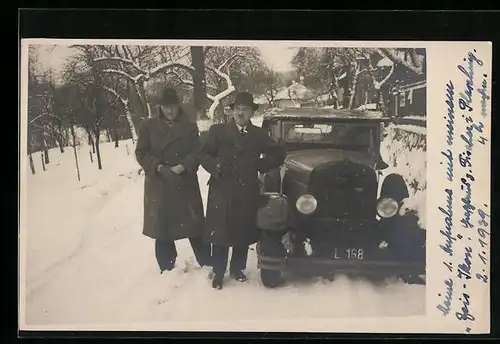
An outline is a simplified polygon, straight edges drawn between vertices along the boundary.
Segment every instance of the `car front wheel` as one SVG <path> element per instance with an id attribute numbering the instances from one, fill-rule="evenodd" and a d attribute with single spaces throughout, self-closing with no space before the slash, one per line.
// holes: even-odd
<path id="1" fill-rule="evenodd" d="M 260 269 L 260 274 L 261 280 L 264 286 L 268 288 L 275 288 L 282 284 L 282 280 L 281 271 L 272 270 L 264 269 Z"/>
<path id="2" fill-rule="evenodd" d="M 280 261 L 284 258 L 285 254 L 284 247 L 280 240 L 282 232 L 273 232 L 263 231 L 260 241 L 257 246 L 257 253 L 261 262 L 260 265 L 260 272 L 261 280 L 264 286 L 270 288 L 274 288 L 282 284 L 282 273 L 280 269 Z"/>

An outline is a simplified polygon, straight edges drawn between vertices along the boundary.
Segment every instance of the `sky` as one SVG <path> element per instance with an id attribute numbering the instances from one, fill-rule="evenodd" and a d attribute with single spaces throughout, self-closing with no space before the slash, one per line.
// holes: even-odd
<path id="1" fill-rule="evenodd" d="M 277 72 L 284 72 L 292 70 L 291 61 L 293 57 L 296 52 L 296 48 L 291 48 L 283 45 L 275 44 L 267 44 L 259 47 L 262 57 L 263 61 L 272 69 Z"/>

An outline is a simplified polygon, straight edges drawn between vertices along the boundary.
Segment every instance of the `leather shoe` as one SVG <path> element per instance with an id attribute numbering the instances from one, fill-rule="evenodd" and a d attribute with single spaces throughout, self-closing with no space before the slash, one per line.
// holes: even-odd
<path id="1" fill-rule="evenodd" d="M 212 288 L 217 289 L 219 290 L 223 288 L 223 276 L 221 275 L 215 275 L 212 281 Z"/>
<path id="2" fill-rule="evenodd" d="M 234 271 L 230 273 L 231 277 L 240 282 L 244 282 L 248 279 L 242 271 Z"/>

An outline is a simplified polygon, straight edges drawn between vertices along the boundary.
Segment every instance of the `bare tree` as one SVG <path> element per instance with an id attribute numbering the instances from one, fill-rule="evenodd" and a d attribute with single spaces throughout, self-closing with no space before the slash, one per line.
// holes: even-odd
<path id="1" fill-rule="evenodd" d="M 83 128 L 87 131 L 90 143 L 95 149 L 95 153 L 97 158 L 98 168 L 102 170 L 102 160 L 100 152 L 100 139 L 102 124 L 106 115 L 106 100 L 104 96 L 104 87 L 102 77 L 102 72 L 94 61 L 98 52 L 95 47 L 90 45 L 80 47 L 81 54 L 71 63 L 67 67 L 65 77 L 67 82 L 76 85 L 78 92 L 79 103 L 78 112 L 78 121 Z M 92 161 L 92 154 L 90 154 L 91 158 Z"/>
<path id="2" fill-rule="evenodd" d="M 200 61 L 202 53 L 200 47 L 194 47 L 192 52 L 189 47 L 149 47 L 149 51 L 138 47 L 120 46 L 122 47 L 103 49 L 108 55 L 94 58 L 94 62 L 99 62 L 108 66 L 101 71 L 106 74 L 114 75 L 124 79 L 140 94 L 140 99 L 145 99 L 140 91 L 146 89 L 148 83 L 154 83 L 155 79 L 162 76 L 168 76 L 179 85 L 194 87 L 197 82 L 196 93 L 197 106 L 203 108 L 203 103 L 197 89 L 206 89 L 206 97 L 212 101 L 207 113 L 208 118 L 212 118 L 221 100 L 232 93 L 235 89 L 231 79 L 226 71 L 236 58 L 245 56 L 236 51 L 233 53 L 225 54 L 223 60 L 219 59 L 221 50 L 213 49 L 215 47 L 204 47 L 203 52 L 204 62 Z M 216 89 L 213 84 L 208 86 L 206 72 L 198 70 L 204 66 L 212 75 L 216 75 L 226 85 L 224 89 L 214 95 L 212 90 Z M 124 106 L 127 112 L 128 99 L 120 95 L 118 91 L 106 86 L 107 90 L 117 97 Z M 131 131 L 135 132 L 132 117 L 128 115 Z M 190 52 L 195 59 L 193 65 L 193 60 L 189 61 Z M 144 101 L 145 107 L 149 109 L 148 102 Z M 137 136 L 133 134 L 133 140 Z"/>
<path id="3" fill-rule="evenodd" d="M 424 74 L 425 65 L 425 59 L 423 55 L 417 53 L 416 49 L 407 48 L 403 49 L 385 48 L 339 48 L 335 47 L 321 48 L 314 48 L 307 47 L 298 49 L 292 63 L 300 75 L 304 75 L 306 85 L 322 92 L 328 91 L 336 100 L 336 107 L 339 107 L 338 97 L 340 88 L 344 89 L 344 94 L 348 96 L 345 106 L 351 108 L 367 103 L 367 93 L 374 91 L 377 96 L 377 107 L 384 110 L 386 106 L 386 96 L 391 88 L 402 78 L 408 78 L 407 73 L 400 73 L 402 70 L 414 75 L 418 78 Z M 388 59 L 389 63 L 380 66 L 376 63 L 383 59 Z M 365 99 L 357 99 L 358 95 Z"/>

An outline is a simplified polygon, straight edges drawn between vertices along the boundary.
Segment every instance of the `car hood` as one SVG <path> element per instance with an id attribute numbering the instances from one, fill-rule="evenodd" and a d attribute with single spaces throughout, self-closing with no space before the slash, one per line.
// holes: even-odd
<path id="1" fill-rule="evenodd" d="M 291 152 L 288 154 L 285 163 L 287 170 L 293 170 L 291 171 L 301 172 L 301 174 L 310 174 L 316 167 L 327 164 L 333 164 L 347 162 L 359 164 L 375 170 L 377 161 L 373 155 L 367 152 L 352 151 L 337 149 L 312 149 L 310 150 L 303 150 Z"/>

